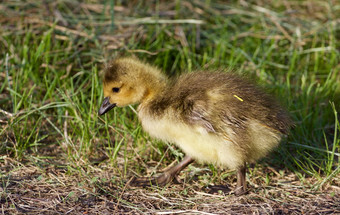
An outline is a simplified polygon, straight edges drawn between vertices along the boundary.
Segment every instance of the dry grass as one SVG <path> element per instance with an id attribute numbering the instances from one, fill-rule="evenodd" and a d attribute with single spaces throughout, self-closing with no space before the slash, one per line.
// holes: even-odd
<path id="1" fill-rule="evenodd" d="M 210 193 L 203 179 L 195 177 L 197 168 L 191 168 L 182 174 L 183 183 L 170 185 L 165 188 L 135 188 L 129 186 L 129 175 L 123 179 L 114 172 L 112 168 L 103 166 L 89 166 L 80 170 L 78 174 L 70 174 L 65 164 L 60 163 L 56 164 L 51 160 L 40 160 L 41 165 L 33 164 L 29 162 L 24 164 L 3 156 L 3 163 L 0 168 L 1 172 L 11 172 L 6 176 L 1 178 L 0 194 L 1 214 L 111 214 L 134 214 L 138 213 L 155 214 L 279 214 L 337 214 L 340 209 L 340 195 L 339 182 L 331 186 L 326 186 L 320 191 L 312 191 L 313 179 L 299 180 L 297 176 L 291 172 L 277 171 L 269 167 L 261 167 L 253 174 L 248 179 L 250 186 L 248 195 L 238 197 L 230 193 Z M 223 181 L 233 187 L 236 181 Z M 270 182 L 262 181 L 270 174 Z M 202 169 L 201 174 L 207 170 Z M 207 174 L 211 174 L 208 170 Z"/>
<path id="2" fill-rule="evenodd" d="M 184 183 L 171 185 L 166 188 L 136 188 L 128 186 L 128 179 L 123 180 L 112 172 L 111 168 L 93 166 L 79 175 L 69 174 L 66 166 L 59 164 L 58 166 L 52 163 L 45 163 L 46 167 L 40 167 L 28 163 L 24 165 L 8 158 L 4 158 L 5 165 L 1 165 L 1 171 L 12 172 L 6 177 L 1 177 L 2 183 L 0 187 L 0 200 L 1 204 L 0 213 L 5 214 L 115 214 L 134 214 L 138 213 L 157 214 L 280 214 L 337 214 L 340 209 L 340 190 L 338 186 L 329 186 L 317 192 L 309 189 L 314 180 L 306 179 L 303 183 L 292 173 L 288 172 L 281 175 L 271 168 L 264 168 L 248 179 L 251 185 L 249 194 L 238 197 L 231 194 L 210 194 L 208 189 L 196 178 L 192 176 L 193 170 L 185 172 L 182 176 Z M 271 174 L 271 180 L 269 184 L 265 184 L 262 179 L 266 177 L 264 173 Z M 234 186 L 235 182 L 230 184 Z"/>

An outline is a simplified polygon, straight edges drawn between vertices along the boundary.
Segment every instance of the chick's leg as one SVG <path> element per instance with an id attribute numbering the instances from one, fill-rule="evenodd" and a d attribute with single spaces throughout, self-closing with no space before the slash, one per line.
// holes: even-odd
<path id="1" fill-rule="evenodd" d="M 172 167 L 167 170 L 161 175 L 157 177 L 151 178 L 145 177 L 141 178 L 137 178 L 132 181 L 131 184 L 135 186 L 142 186 L 142 187 L 155 185 L 158 186 L 164 186 L 169 183 L 173 181 L 173 179 L 177 178 L 178 174 L 186 167 L 194 161 L 195 160 L 188 156 L 186 156 L 182 161 L 175 166 Z"/>
<path id="2" fill-rule="evenodd" d="M 235 189 L 235 194 L 238 195 L 242 195 L 246 193 L 246 163 L 238 169 L 237 176 L 237 185 Z"/>

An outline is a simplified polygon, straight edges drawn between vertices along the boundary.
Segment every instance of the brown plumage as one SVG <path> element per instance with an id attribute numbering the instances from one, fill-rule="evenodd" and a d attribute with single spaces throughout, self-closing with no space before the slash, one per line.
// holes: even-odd
<path id="1" fill-rule="evenodd" d="M 151 179 L 151 183 L 162 185 L 169 182 L 186 166 L 195 160 L 204 163 L 209 163 L 238 170 L 238 183 L 235 193 L 240 194 L 246 192 L 245 171 L 245 162 L 253 162 L 262 157 L 278 145 L 283 135 L 288 133 L 291 122 L 286 112 L 269 96 L 260 89 L 243 78 L 231 73 L 201 71 L 185 74 L 174 80 L 168 80 L 158 69 L 133 58 L 120 58 L 111 62 L 106 69 L 104 77 L 104 93 L 105 99 L 99 113 L 103 114 L 115 106 L 125 106 L 131 104 L 139 103 L 138 115 L 144 129 L 149 132 L 151 136 L 174 143 L 188 155 L 180 164 L 171 168 L 158 178 Z M 140 179 L 135 183 L 142 185 L 150 184 L 150 180 Z"/>

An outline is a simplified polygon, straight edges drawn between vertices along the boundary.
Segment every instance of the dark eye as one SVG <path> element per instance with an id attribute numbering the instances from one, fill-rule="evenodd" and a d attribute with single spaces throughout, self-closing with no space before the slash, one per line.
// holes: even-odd
<path id="1" fill-rule="evenodd" d="M 116 93 L 117 93 L 121 90 L 119 89 L 121 88 L 116 87 L 112 88 L 112 91 Z"/>

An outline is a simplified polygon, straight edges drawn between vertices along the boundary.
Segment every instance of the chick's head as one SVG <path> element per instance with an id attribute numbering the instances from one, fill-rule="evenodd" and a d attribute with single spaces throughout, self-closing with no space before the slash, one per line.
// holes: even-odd
<path id="1" fill-rule="evenodd" d="M 140 103 L 147 91 L 147 88 L 143 82 L 143 73 L 145 69 L 141 63 L 137 60 L 128 58 L 113 60 L 107 67 L 105 71 L 103 83 L 104 100 L 99 112 L 100 115 L 104 114 L 115 106 L 122 107 L 126 106 L 131 104 Z"/>

